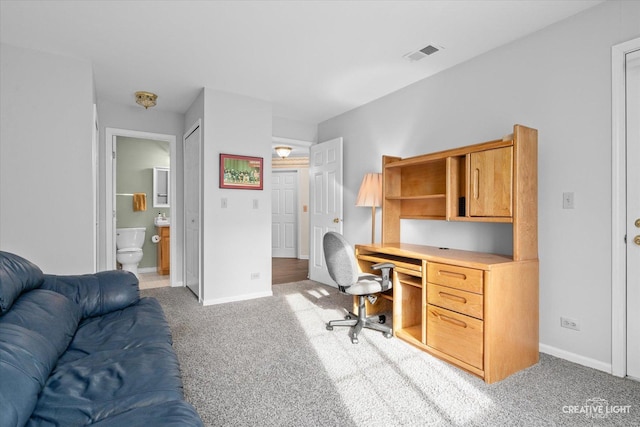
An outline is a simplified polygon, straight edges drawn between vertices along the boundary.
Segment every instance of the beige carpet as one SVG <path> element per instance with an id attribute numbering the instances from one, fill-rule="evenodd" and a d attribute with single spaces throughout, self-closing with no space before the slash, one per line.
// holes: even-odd
<path id="1" fill-rule="evenodd" d="M 175 348 L 181 364 L 186 399 L 194 405 L 207 426 L 567 426 L 640 426 L 640 383 L 620 378 L 543 354 L 538 364 L 495 384 L 490 385 L 395 338 L 385 339 L 380 332 L 364 330 L 358 345 L 350 344 L 347 328 L 335 328 L 332 332 L 325 330 L 325 322 L 342 316 L 352 299 L 339 294 L 336 289 L 307 280 L 293 284 L 273 285 L 274 297 L 204 307 L 199 305 L 191 292 L 184 288 L 161 288 L 142 291 L 142 295 L 155 296 L 163 306 L 172 330 Z M 605 412 L 598 419 L 597 405 Z"/>

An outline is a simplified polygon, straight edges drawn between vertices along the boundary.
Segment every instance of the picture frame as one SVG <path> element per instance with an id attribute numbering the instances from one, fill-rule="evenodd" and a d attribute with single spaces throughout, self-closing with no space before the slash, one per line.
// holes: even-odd
<path id="1" fill-rule="evenodd" d="M 263 158 L 239 155 L 228 154 L 220 153 L 220 188 L 258 190 L 263 190 Z"/>

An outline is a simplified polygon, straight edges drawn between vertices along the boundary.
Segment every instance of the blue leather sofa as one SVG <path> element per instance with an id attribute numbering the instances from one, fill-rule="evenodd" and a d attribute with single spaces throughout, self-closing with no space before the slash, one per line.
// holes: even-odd
<path id="1" fill-rule="evenodd" d="M 109 271 L 86 275 L 68 276 L 45 275 L 37 266 L 25 259 L 7 252 L 0 252 L 0 427 L 33 426 L 146 426 L 202 426 L 202 421 L 193 407 L 184 400 L 178 360 L 172 346 L 171 333 L 159 303 L 154 298 L 139 298 L 138 279 L 131 273 L 123 271 Z"/>

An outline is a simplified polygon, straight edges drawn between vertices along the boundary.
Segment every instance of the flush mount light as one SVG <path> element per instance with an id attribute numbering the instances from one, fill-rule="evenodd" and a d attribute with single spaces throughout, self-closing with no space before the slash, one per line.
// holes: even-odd
<path id="1" fill-rule="evenodd" d="M 292 148 L 287 146 L 277 146 L 276 148 L 275 146 L 275 151 L 278 156 L 283 159 L 287 157 L 288 157 L 292 150 Z"/>
<path id="2" fill-rule="evenodd" d="M 152 93 L 143 91 L 139 91 L 135 93 L 136 99 L 136 103 L 142 106 L 147 109 L 156 105 L 157 94 Z"/>

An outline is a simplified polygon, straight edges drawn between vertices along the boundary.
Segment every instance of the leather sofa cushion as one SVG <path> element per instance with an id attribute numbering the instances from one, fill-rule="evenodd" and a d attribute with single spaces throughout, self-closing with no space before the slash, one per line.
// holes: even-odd
<path id="1" fill-rule="evenodd" d="M 93 274 L 67 276 L 45 275 L 41 288 L 48 289 L 61 293 L 75 302 L 82 308 L 83 318 L 98 316 L 135 304 L 139 299 L 138 279 L 133 273 L 121 270 L 114 270 L 100 272 Z"/>
<path id="2" fill-rule="evenodd" d="M 192 405 L 184 401 L 174 401 L 143 408 L 137 408 L 101 421 L 92 425 L 92 427 L 149 427 L 153 426 L 174 427 L 199 427 L 204 425 Z"/>
<path id="3" fill-rule="evenodd" d="M 139 408 L 145 408 L 176 400 L 183 399 L 181 379 L 177 359 L 170 343 L 155 343 L 140 347 L 97 352 L 81 359 L 58 365 L 54 370 L 41 393 L 28 425 L 33 426 L 66 425 L 64 426 L 86 425 Z"/>
<path id="4" fill-rule="evenodd" d="M 62 295 L 52 291 L 36 289 L 22 295 L 13 305 L 10 311 L 0 318 L 0 425 L 23 425 L 28 419 L 36 404 L 39 394 L 56 364 L 60 355 L 64 352 L 73 337 L 80 320 L 80 311 L 77 305 Z"/>
<path id="5" fill-rule="evenodd" d="M 171 332 L 165 318 L 161 307 L 157 300 L 152 298 L 142 298 L 138 303 L 132 306 L 97 317 L 92 317 L 81 321 L 74 338 L 66 351 L 62 356 L 59 363 L 65 363 L 85 357 L 98 351 L 123 349 L 142 346 L 153 343 L 172 343 Z"/>
<path id="6" fill-rule="evenodd" d="M 43 273 L 36 265 L 23 258 L 11 253 L 0 251 L 0 315 L 8 311 L 14 302 L 22 292 L 25 292 L 39 287 L 43 280 Z"/>

